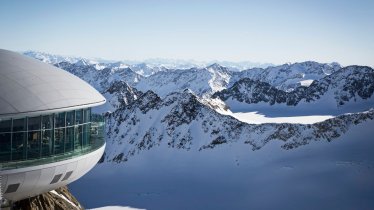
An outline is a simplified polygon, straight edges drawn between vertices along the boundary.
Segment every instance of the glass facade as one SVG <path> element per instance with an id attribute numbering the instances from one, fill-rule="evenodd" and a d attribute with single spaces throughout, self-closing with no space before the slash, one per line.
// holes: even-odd
<path id="1" fill-rule="evenodd" d="M 104 144 L 104 116 L 91 114 L 91 108 L 71 111 L 33 117 L 30 117 L 0 121 L 0 163 L 2 168 L 16 168 L 37 165 L 42 161 L 42 164 L 58 161 L 85 154 L 97 149 Z"/>

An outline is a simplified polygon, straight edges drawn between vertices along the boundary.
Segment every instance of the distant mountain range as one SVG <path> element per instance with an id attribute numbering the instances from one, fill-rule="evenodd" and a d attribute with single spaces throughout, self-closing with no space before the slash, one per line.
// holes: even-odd
<path id="1" fill-rule="evenodd" d="M 107 60 L 98 58 L 90 59 L 80 57 L 68 56 L 63 56 L 46 53 L 42 52 L 32 51 L 24 51 L 23 54 L 37 59 L 50 64 L 55 64 L 66 61 L 70 63 L 75 63 L 79 61 L 82 61 L 89 64 L 96 64 L 97 66 L 108 67 L 132 67 L 133 70 L 143 76 L 148 76 L 153 74 L 160 70 L 167 69 L 178 69 L 201 68 L 210 65 L 214 63 L 219 63 L 233 71 L 240 71 L 256 67 L 265 68 L 270 66 L 274 66 L 274 64 L 268 63 L 264 63 L 245 61 L 238 62 L 222 61 L 217 61 L 217 60 L 205 62 L 197 61 L 193 60 L 173 59 L 162 59 L 164 58 L 147 59 L 142 61 L 126 60 L 119 61 Z"/>
<path id="2" fill-rule="evenodd" d="M 371 108 L 374 104 L 374 100 L 372 97 L 374 90 L 374 71 L 372 68 L 363 66 L 348 66 L 331 72 L 326 76 L 313 82 L 308 87 L 300 86 L 289 92 L 279 89 L 266 82 L 259 80 L 255 80 L 250 77 L 241 79 L 233 84 L 230 88 L 217 92 L 213 96 L 213 98 L 217 97 L 224 101 L 230 101 L 231 104 L 234 101 L 250 104 L 265 103 L 270 105 L 283 104 L 290 106 L 304 105 L 305 106 L 324 106 L 324 108 L 334 108 L 341 107 L 347 104 L 351 104 L 361 102 L 366 102 L 367 108 Z M 321 74 L 325 73 L 323 69 L 319 69 Z"/>
<path id="3" fill-rule="evenodd" d="M 123 62 L 103 63 L 82 59 L 75 59 L 32 52 L 26 52 L 25 54 L 61 68 L 81 78 L 91 84 L 105 96 L 109 103 L 95 111 L 107 114 L 107 147 L 104 160 L 115 162 L 126 161 L 132 156 L 160 145 L 167 145 L 167 148 L 202 151 L 235 143 L 243 144 L 254 150 L 259 149 L 269 142 L 275 140 L 283 141 L 282 148 L 289 149 L 320 140 L 329 141 L 339 138 L 352 127 L 374 118 L 374 69 L 364 66 L 353 66 L 341 67 L 338 63 L 324 64 L 310 61 L 263 68 L 252 68 L 240 71 L 235 70 L 231 67 L 216 63 L 206 66 L 197 65 L 180 68 L 169 68 L 167 64 L 151 65 L 144 63 L 127 65 Z M 313 124 L 280 124 L 272 123 L 256 125 L 246 123 L 224 113 L 238 107 L 243 107 L 247 110 L 255 111 L 259 108 L 266 107 L 276 110 L 298 110 L 307 115 L 311 109 L 339 115 L 331 119 Z"/>

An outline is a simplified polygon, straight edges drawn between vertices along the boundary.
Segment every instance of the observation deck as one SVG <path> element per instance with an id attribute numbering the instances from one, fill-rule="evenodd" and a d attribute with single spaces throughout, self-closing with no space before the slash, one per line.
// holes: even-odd
<path id="1" fill-rule="evenodd" d="M 104 132 L 105 124 L 103 116 L 91 113 L 91 108 L 106 103 L 105 98 L 86 82 L 63 70 L 37 60 L 9 51 L 0 49 L 0 191 L 1 197 L 11 201 L 15 201 L 41 194 L 68 184 L 82 176 L 94 167 L 103 155 L 105 147 Z"/>

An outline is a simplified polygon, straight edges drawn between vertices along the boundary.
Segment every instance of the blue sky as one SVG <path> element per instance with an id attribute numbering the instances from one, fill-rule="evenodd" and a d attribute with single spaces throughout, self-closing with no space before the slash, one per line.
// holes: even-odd
<path id="1" fill-rule="evenodd" d="M 19 51 L 34 50 L 57 54 L 87 57 L 97 57 L 116 60 L 141 60 L 149 58 L 193 59 L 201 61 L 217 60 L 240 61 L 269 62 L 277 64 L 310 60 L 322 62 L 331 62 L 336 61 L 344 65 L 356 64 L 374 66 L 374 0 L 312 0 L 308 1 L 296 0 L 251 1 L 229 0 L 225 1 L 215 0 L 137 0 L 129 1 L 125 0 L 79 1 L 74 0 L 46 1 L 39 0 L 33 1 L 5 0 L 0 2 L 0 48 Z"/>

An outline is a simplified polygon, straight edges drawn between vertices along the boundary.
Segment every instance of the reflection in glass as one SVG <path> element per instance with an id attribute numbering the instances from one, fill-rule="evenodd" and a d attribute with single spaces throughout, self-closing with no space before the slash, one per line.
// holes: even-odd
<path id="1" fill-rule="evenodd" d="M 82 124 L 83 122 L 83 114 L 82 110 L 76 110 L 75 115 L 76 113 L 75 118 L 76 116 L 75 124 Z"/>
<path id="2" fill-rule="evenodd" d="M 50 130 L 42 130 L 41 133 L 42 152 L 42 157 L 44 157 L 52 155 L 53 150 L 52 137 L 52 131 Z"/>
<path id="3" fill-rule="evenodd" d="M 90 123 L 83 125 L 83 147 L 89 146 L 90 136 Z"/>
<path id="4" fill-rule="evenodd" d="M 75 133 L 74 146 L 74 150 L 81 150 L 82 148 L 82 144 L 83 126 L 81 125 L 73 127 L 75 128 Z"/>
<path id="5" fill-rule="evenodd" d="M 0 133 L 0 161 L 9 161 L 11 157 L 11 140 L 10 142 L 11 137 L 11 133 Z"/>
<path id="6" fill-rule="evenodd" d="M 73 150 L 74 138 L 74 127 L 69 127 L 67 128 L 67 132 L 66 147 L 65 152 L 69 152 Z"/>
<path id="7" fill-rule="evenodd" d="M 54 154 L 60 154 L 64 153 L 64 149 L 65 135 L 65 128 L 61 128 L 59 129 L 55 129 L 55 135 L 54 141 L 55 139 L 54 146 Z"/>
<path id="8" fill-rule="evenodd" d="M 66 115 L 66 126 L 70 126 L 74 125 L 74 119 L 75 111 L 69 111 L 71 112 L 67 112 Z"/>
<path id="9" fill-rule="evenodd" d="M 85 109 L 84 112 L 84 123 L 91 122 L 91 118 L 90 120 L 91 116 L 91 109 Z"/>
<path id="10" fill-rule="evenodd" d="M 53 120 L 53 115 L 45 115 L 47 116 L 42 116 L 42 129 L 50 129 L 52 128 Z"/>
<path id="11" fill-rule="evenodd" d="M 40 141 L 41 143 L 40 135 L 40 131 L 30 131 L 32 132 L 28 132 L 27 150 L 27 159 L 32 159 L 41 157 L 40 156 Z"/>
<path id="12" fill-rule="evenodd" d="M 27 117 L 19 119 L 10 119 L 0 121 L 0 164 L 15 161 L 33 160 L 32 162 L 42 157 L 48 157 L 52 156 L 54 161 L 61 158 L 83 154 L 87 151 L 91 151 L 98 148 L 104 144 L 103 132 L 104 130 L 104 119 L 102 115 L 92 114 L 90 108 L 73 111 L 34 117 Z M 15 164 L 18 165 L 17 161 Z"/>
<path id="13" fill-rule="evenodd" d="M 12 160 L 24 160 L 26 157 L 26 139 L 25 141 L 26 133 L 24 132 L 20 132 L 16 133 L 13 133 L 12 140 Z"/>
<path id="14" fill-rule="evenodd" d="M 65 112 L 61 113 L 59 113 L 55 114 L 55 126 L 56 128 L 61 127 L 65 127 Z"/>

